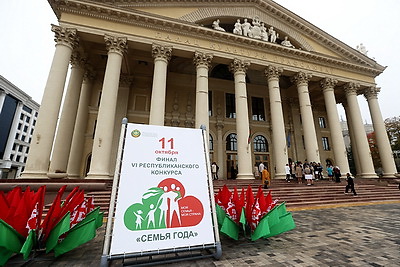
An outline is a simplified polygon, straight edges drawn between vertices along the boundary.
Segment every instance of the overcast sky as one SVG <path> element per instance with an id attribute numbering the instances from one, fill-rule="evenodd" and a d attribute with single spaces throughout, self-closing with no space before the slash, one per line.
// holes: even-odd
<path id="1" fill-rule="evenodd" d="M 276 2 L 353 48 L 362 43 L 367 47 L 369 57 L 373 58 L 380 64 L 388 67 L 376 80 L 377 86 L 382 88 L 378 98 L 384 120 L 389 117 L 400 116 L 400 88 L 398 79 L 400 75 L 400 58 L 399 53 L 400 33 L 399 29 L 400 21 L 400 0 L 337 0 L 333 1 L 311 0 L 276 0 Z M 40 104 L 55 48 L 54 35 L 50 29 L 50 24 L 58 24 L 56 18 L 47 1 L 43 0 L 2 0 L 0 4 L 1 15 L 0 20 L 0 35 L 2 40 L 0 44 L 0 74 L 19 88 L 24 91 Z M 371 122 L 368 107 L 364 97 L 358 97 L 364 121 Z M 339 110 L 340 114 L 344 119 L 343 111 Z"/>

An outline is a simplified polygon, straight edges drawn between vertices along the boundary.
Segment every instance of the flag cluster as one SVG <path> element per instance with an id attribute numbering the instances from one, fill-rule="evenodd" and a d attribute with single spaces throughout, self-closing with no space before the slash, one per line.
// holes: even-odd
<path id="1" fill-rule="evenodd" d="M 295 224 L 292 217 L 291 213 L 286 211 L 285 201 L 278 205 L 278 200 L 273 200 L 271 190 L 265 196 L 261 185 L 258 189 L 256 196 L 254 196 L 251 186 L 249 185 L 246 191 L 243 187 L 240 194 L 235 186 L 232 193 L 225 184 L 215 196 L 217 217 L 219 228 L 221 232 L 238 241 L 240 229 L 240 225 L 242 225 L 244 233 L 249 232 L 253 241 L 262 238 L 266 238 L 277 235 L 295 228 Z"/>
<path id="2" fill-rule="evenodd" d="M 62 197 L 67 186 L 63 185 L 59 190 L 46 215 L 42 220 L 46 187 L 42 186 L 35 192 L 28 187 L 23 191 L 21 187 L 16 187 L 11 191 L 6 194 L 0 190 L 0 266 L 3 266 L 14 253 L 21 253 L 26 261 L 32 251 L 45 249 L 47 254 L 53 250 L 56 257 L 73 249 L 84 243 L 88 242 L 95 237 L 97 228 L 101 226 L 103 222 L 103 213 L 100 213 L 99 208 L 94 207 L 93 197 L 86 198 L 83 191 L 76 187 L 70 192 L 64 200 Z"/>

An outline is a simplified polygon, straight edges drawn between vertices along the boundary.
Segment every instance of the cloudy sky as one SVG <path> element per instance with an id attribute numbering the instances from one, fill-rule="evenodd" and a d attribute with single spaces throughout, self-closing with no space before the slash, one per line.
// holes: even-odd
<path id="1" fill-rule="evenodd" d="M 338 0 L 332 1 L 310 0 L 275 0 L 280 4 L 351 47 L 355 48 L 362 42 L 368 50 L 368 56 L 375 59 L 378 63 L 388 68 L 376 78 L 377 86 L 382 88 L 378 97 L 384 119 L 389 117 L 400 116 L 399 100 L 400 96 L 400 84 L 397 80 L 400 73 L 400 59 L 398 46 L 400 37 L 399 27 L 400 23 L 400 0 Z M 0 9 L 3 13 L 0 17 L 0 35 L 3 39 L 0 43 L 0 74 L 29 95 L 40 104 L 55 48 L 54 35 L 50 29 L 50 24 L 57 24 L 56 18 L 47 1 L 43 0 L 9 0 L 0 2 Z M 371 122 L 366 101 L 363 97 L 359 96 L 359 101 L 364 121 Z M 340 114 L 344 117 L 343 111 L 339 110 Z"/>

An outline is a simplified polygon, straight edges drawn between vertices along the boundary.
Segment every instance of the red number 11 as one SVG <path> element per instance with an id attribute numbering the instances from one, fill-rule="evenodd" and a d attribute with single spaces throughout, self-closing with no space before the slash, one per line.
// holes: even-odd
<path id="1" fill-rule="evenodd" d="M 173 138 L 170 139 L 166 141 L 169 143 L 170 143 L 170 149 L 174 149 L 174 145 Z M 162 138 L 158 141 L 161 142 L 162 149 L 165 149 L 165 138 Z"/>

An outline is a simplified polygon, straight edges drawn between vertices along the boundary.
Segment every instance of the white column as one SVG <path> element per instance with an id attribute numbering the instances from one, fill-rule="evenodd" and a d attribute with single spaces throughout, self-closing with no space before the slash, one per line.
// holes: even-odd
<path id="1" fill-rule="evenodd" d="M 236 115 L 237 146 L 238 162 L 238 172 L 237 179 L 254 179 L 252 172 L 252 167 L 251 146 L 248 142 L 249 132 L 249 126 L 248 103 L 247 95 L 246 82 L 245 78 L 247 69 L 250 64 L 249 62 L 243 61 L 238 59 L 234 59 L 230 66 L 231 71 L 234 73 L 235 93 Z"/>
<path id="2" fill-rule="evenodd" d="M 367 88 L 364 94 L 367 99 L 372 121 L 379 153 L 383 169 L 383 177 L 395 177 L 395 173 L 397 173 L 396 166 L 394 161 L 393 154 L 390 143 L 388 138 L 384 121 L 381 112 L 378 101 L 378 93 L 380 92 L 380 88 L 375 87 Z"/>
<path id="3" fill-rule="evenodd" d="M 0 115 L 2 111 L 2 109 L 6 95 L 6 93 L 2 90 L 0 90 Z"/>
<path id="4" fill-rule="evenodd" d="M 350 113 L 347 102 L 346 100 L 342 103 L 344 108 L 347 120 L 347 125 L 349 133 L 350 141 L 350 146 L 352 155 L 356 170 L 356 173 L 353 174 L 360 177 L 362 172 L 361 169 L 361 164 L 359 158 L 357 146 L 355 139 L 356 138 L 354 134 L 353 124 L 351 118 Z"/>
<path id="5" fill-rule="evenodd" d="M 13 120 L 8 137 L 7 142 L 7 144 L 4 151 L 4 155 L 3 156 L 4 160 L 10 160 L 10 157 L 12 149 L 14 143 L 17 130 L 20 119 L 21 114 L 22 110 L 23 104 L 22 102 L 18 102 L 16 108 L 14 115 Z"/>
<path id="6" fill-rule="evenodd" d="M 80 94 L 79 101 L 76 118 L 71 145 L 67 168 L 67 173 L 69 178 L 80 178 L 80 169 L 83 156 L 83 152 L 84 144 L 85 134 L 89 112 L 88 108 L 89 104 L 92 86 L 95 75 L 93 71 L 87 70 L 84 76 L 83 82 Z"/>
<path id="7" fill-rule="evenodd" d="M 303 130 L 307 161 L 310 162 L 320 162 L 320 158 L 316 133 L 313 115 L 312 108 L 310 100 L 308 86 L 308 82 L 312 75 L 301 72 L 291 78 L 296 83 L 297 87 L 299 100 L 300 108 Z"/>
<path id="8" fill-rule="evenodd" d="M 218 121 L 216 126 L 217 130 L 217 141 L 216 139 L 217 147 L 217 164 L 219 167 L 219 174 L 218 172 L 219 177 L 226 177 L 225 167 L 224 160 L 224 156 L 225 152 L 224 147 L 223 133 L 222 131 L 224 127 L 224 124 L 222 123 L 218 123 Z"/>
<path id="9" fill-rule="evenodd" d="M 211 54 L 207 54 L 196 51 L 194 56 L 193 61 L 196 67 L 196 96 L 195 119 L 195 128 L 199 129 L 201 125 L 205 125 L 207 133 L 207 140 L 209 135 L 209 113 L 208 90 L 208 73 L 210 64 L 213 57 Z"/>
<path id="10" fill-rule="evenodd" d="M 337 80 L 330 78 L 326 78 L 321 81 L 321 86 L 324 97 L 325 105 L 327 113 L 330 132 L 331 134 L 331 142 L 335 159 L 335 165 L 339 166 L 339 167 L 343 173 L 350 172 L 346 150 L 339 118 L 334 92 L 334 88 L 337 83 Z"/>
<path id="11" fill-rule="evenodd" d="M 45 88 L 33 137 L 30 146 L 30 150 L 26 165 L 25 170 L 22 174 L 21 178 L 47 178 L 47 175 L 52 147 L 56 130 L 57 122 L 61 104 L 70 58 L 73 50 L 78 44 L 78 38 L 76 29 L 64 28 L 58 26 L 52 25 L 52 30 L 55 34 L 57 44 L 47 82 Z"/>
<path id="12" fill-rule="evenodd" d="M 370 150 L 364 126 L 362 120 L 361 114 L 357 99 L 357 90 L 359 87 L 359 85 L 354 83 L 347 83 L 345 87 L 346 98 L 348 106 L 349 114 L 351 117 L 352 128 L 354 136 L 354 140 L 357 146 L 358 153 L 359 159 L 361 166 L 361 178 L 377 178 L 374 168 Z"/>
<path id="13" fill-rule="evenodd" d="M 51 178 L 67 178 L 67 167 L 71 146 L 79 101 L 80 91 L 81 90 L 84 72 L 84 66 L 86 63 L 86 58 L 82 57 L 79 52 L 73 52 L 71 59 L 71 73 L 69 82 L 66 93 L 58 127 L 53 150 L 51 162 L 50 163 L 48 177 Z"/>
<path id="14" fill-rule="evenodd" d="M 152 49 L 152 53 L 154 60 L 154 69 L 151 102 L 150 112 L 149 125 L 157 125 L 164 126 L 165 104 L 166 89 L 167 71 L 168 61 L 171 59 L 172 48 L 159 45 L 153 44 Z"/>
<path id="15" fill-rule="evenodd" d="M 265 72 L 268 82 L 268 87 L 270 103 L 271 118 L 272 130 L 272 140 L 274 156 L 275 162 L 274 161 L 275 169 L 275 178 L 280 179 L 284 179 L 286 176 L 285 170 L 285 166 L 288 162 L 287 146 L 286 141 L 285 127 L 283 114 L 282 103 L 279 84 L 279 77 L 283 70 L 280 68 L 273 66 L 268 66 Z"/>
<path id="16" fill-rule="evenodd" d="M 92 151 L 92 158 L 89 172 L 86 178 L 110 178 L 111 175 L 110 170 L 111 156 L 113 137 L 113 131 L 115 123 L 115 118 L 118 92 L 122 61 L 124 52 L 127 50 L 127 38 L 117 37 L 106 35 L 105 37 L 106 47 L 108 51 L 108 58 L 104 78 L 96 128 Z"/>

